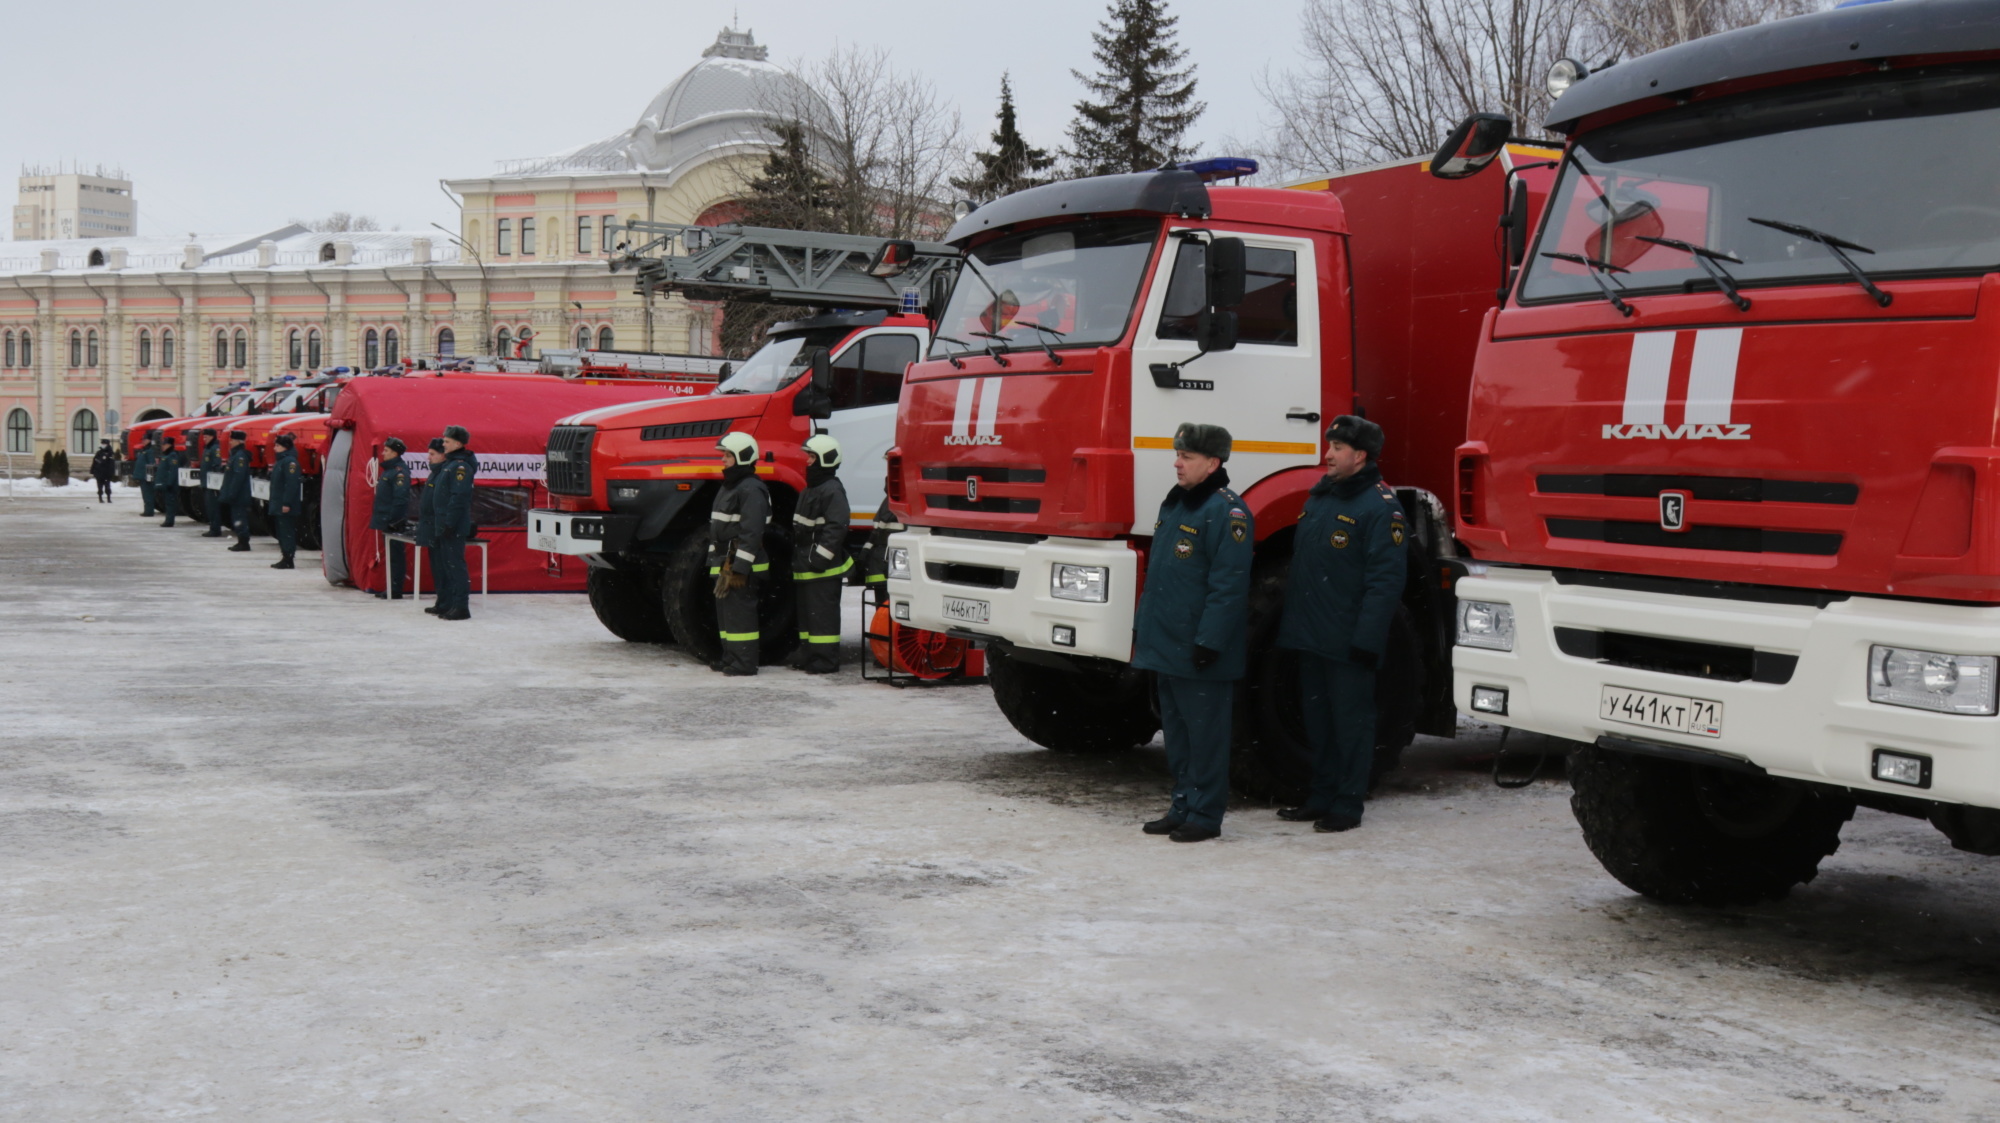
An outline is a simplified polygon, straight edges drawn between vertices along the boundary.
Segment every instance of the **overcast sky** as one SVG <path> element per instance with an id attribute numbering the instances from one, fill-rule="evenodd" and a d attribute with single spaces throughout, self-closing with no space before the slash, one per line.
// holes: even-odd
<path id="1" fill-rule="evenodd" d="M 604 0 L 575 6 L 525 0 L 344 0 L 338 4 L 269 0 L 185 0 L 170 4 L 117 1 L 80 8 L 42 3 L 9 7 L 8 126 L 0 131 L 0 168 L 74 161 L 123 166 L 136 183 L 141 234 L 260 231 L 292 218 L 348 209 L 403 229 L 456 220 L 437 179 L 490 173 L 494 160 L 544 155 L 626 129 L 660 89 L 691 65 L 733 15 L 783 62 L 822 56 L 837 43 L 886 48 L 897 67 L 926 74 L 960 109 L 981 142 L 990 131 L 1001 72 L 1011 71 L 1029 141 L 1050 149 L 1060 144 L 1080 89 L 1069 70 L 1091 68 L 1089 35 L 1106 8 L 1100 0 L 1018 0 L 1004 5 L 887 0 L 859 3 L 818 0 Z M 1292 0 L 1253 6 L 1234 0 L 1172 0 L 1208 111 L 1195 130 L 1205 154 L 1216 155 L 1221 137 L 1255 135 L 1262 107 L 1254 79 L 1267 63 L 1288 67 L 1296 13 Z"/>

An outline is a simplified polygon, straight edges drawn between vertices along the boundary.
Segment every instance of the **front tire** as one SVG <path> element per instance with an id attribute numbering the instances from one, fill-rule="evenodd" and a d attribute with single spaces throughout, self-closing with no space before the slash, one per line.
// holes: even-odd
<path id="1" fill-rule="evenodd" d="M 1585 746 L 1570 754 L 1571 806 L 1589 848 L 1613 877 L 1633 891 L 1667 903 L 1712 906 L 1744 905 L 1781 899 L 1795 886 L 1815 878 L 1820 861 L 1837 850 L 1841 826 L 1851 818 L 1856 804 L 1841 794 L 1761 776 Z"/>
<path id="2" fill-rule="evenodd" d="M 708 571 L 706 537 L 694 534 L 672 550 L 661 588 L 661 605 L 668 630 L 684 651 L 711 665 L 722 657 L 716 617 L 713 576 Z M 770 563 L 759 593 L 760 664 L 779 664 L 796 648 L 798 641 L 788 543 L 776 533 L 767 533 L 764 546 Z"/>
<path id="3" fill-rule="evenodd" d="M 1151 707 L 1146 676 L 1136 673 L 1123 677 L 1079 673 L 1031 663 L 994 648 L 987 651 L 987 675 L 994 700 L 1011 725 L 1027 739 L 1053 751 L 1070 753 L 1123 751 L 1148 742 L 1160 727 Z"/>
<path id="4" fill-rule="evenodd" d="M 593 565 L 587 571 L 587 592 L 590 604 L 601 623 L 613 634 L 623 640 L 636 643 L 666 643 L 671 641 L 672 633 L 665 616 L 663 598 L 656 579 L 645 570 L 608 569 Z"/>

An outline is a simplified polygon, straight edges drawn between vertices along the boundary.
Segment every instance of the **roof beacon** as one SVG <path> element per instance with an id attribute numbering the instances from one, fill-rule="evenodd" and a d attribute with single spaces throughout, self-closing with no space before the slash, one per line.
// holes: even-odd
<path id="1" fill-rule="evenodd" d="M 1259 166 L 1256 160 L 1248 158 L 1220 157 L 1181 163 L 1175 166 L 1179 170 L 1194 172 L 1206 184 L 1226 178 L 1240 180 L 1244 176 L 1257 174 Z"/>

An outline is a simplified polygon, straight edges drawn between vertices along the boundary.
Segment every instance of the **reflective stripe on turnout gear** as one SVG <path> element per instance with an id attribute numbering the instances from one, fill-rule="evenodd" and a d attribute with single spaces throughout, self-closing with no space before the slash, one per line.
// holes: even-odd
<path id="1" fill-rule="evenodd" d="M 836 576 L 845 573 L 852 568 L 853 558 L 844 559 L 838 566 L 823 571 L 805 572 L 797 572 L 793 574 L 794 578 L 801 581 L 818 579 Z"/>
<path id="2" fill-rule="evenodd" d="M 711 518 L 716 521 L 734 522 L 740 521 L 742 517 L 740 513 L 728 512 L 711 512 Z"/>
<path id="3" fill-rule="evenodd" d="M 819 644 L 831 644 L 838 643 L 840 637 L 836 635 L 821 636 L 801 631 L 798 637 L 804 642 Z"/>
<path id="4" fill-rule="evenodd" d="M 718 632 L 720 639 L 726 642 L 749 641 L 761 640 L 761 632 L 734 633 L 723 631 Z"/>
<path id="5" fill-rule="evenodd" d="M 752 565 L 752 572 L 757 573 L 766 572 L 769 568 L 769 563 L 758 563 Z M 712 566 L 708 568 L 708 573 L 712 576 L 718 574 L 721 566 Z"/>
<path id="6" fill-rule="evenodd" d="M 795 513 L 793 517 L 795 523 L 804 526 L 816 526 L 823 525 L 827 522 L 825 518 L 811 518 Z"/>

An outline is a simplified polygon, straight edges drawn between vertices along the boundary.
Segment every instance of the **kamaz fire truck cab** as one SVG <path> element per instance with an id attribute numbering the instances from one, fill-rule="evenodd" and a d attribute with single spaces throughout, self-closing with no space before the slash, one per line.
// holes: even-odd
<path id="1" fill-rule="evenodd" d="M 1595 854 L 1628 887 L 1666 900 L 1735 904 L 1780 896 L 1815 873 L 1856 804 L 1929 818 L 1962 849 L 2000 853 L 2000 355 L 2000 7 L 1974 0 L 1900 0 L 1784 20 L 1659 51 L 1575 81 L 1553 106 L 1548 126 L 1571 140 L 1527 269 L 1489 326 L 1477 360 L 1455 504 L 1460 541 L 1478 558 L 1459 587 L 1456 705 L 1496 722 L 1584 743 L 1572 759 L 1576 815 Z"/>

